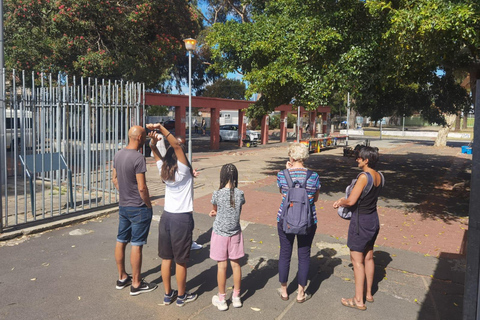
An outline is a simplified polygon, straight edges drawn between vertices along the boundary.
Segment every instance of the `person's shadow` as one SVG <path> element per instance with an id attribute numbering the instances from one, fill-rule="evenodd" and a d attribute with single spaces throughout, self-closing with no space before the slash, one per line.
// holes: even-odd
<path id="1" fill-rule="evenodd" d="M 383 251 L 374 251 L 373 256 L 374 261 L 375 265 L 374 277 L 372 287 L 372 295 L 374 295 L 378 290 L 379 283 L 386 277 L 386 269 L 388 265 L 392 260 L 390 253 Z M 353 265 L 351 262 L 348 266 L 352 268 L 353 271 Z"/>
<path id="2" fill-rule="evenodd" d="M 342 264 L 342 259 L 334 256 L 338 253 L 335 249 L 331 248 L 324 248 L 317 252 L 317 254 L 311 258 L 310 269 L 310 282 L 306 291 L 313 295 L 317 292 L 322 282 L 328 279 L 334 272 L 334 268 Z"/>
<path id="3" fill-rule="evenodd" d="M 268 283 L 269 279 L 278 274 L 278 260 L 274 259 L 269 259 L 266 257 L 259 257 L 254 260 L 249 261 L 249 265 L 253 265 L 253 269 L 247 276 L 242 279 L 242 288 L 247 288 L 241 299 L 245 301 L 254 295 L 256 291 L 262 289 Z"/>
<path id="4" fill-rule="evenodd" d="M 200 296 L 205 293 L 213 291 L 217 286 L 217 265 L 215 264 L 189 280 L 188 280 L 187 284 L 187 288 L 197 288 L 194 293 Z M 245 265 L 248 259 L 248 254 L 244 254 L 246 255 L 238 260 L 241 267 Z M 228 262 L 227 273 L 227 280 L 232 276 L 232 272 L 230 262 Z M 244 280 L 242 277 L 242 288 L 243 286 Z"/>
<path id="5" fill-rule="evenodd" d="M 372 295 L 374 295 L 378 290 L 379 283 L 386 277 L 386 269 L 388 265 L 392 260 L 391 256 L 388 252 L 382 251 L 374 251 L 374 255 L 375 269 L 374 278 L 372 286 Z"/>

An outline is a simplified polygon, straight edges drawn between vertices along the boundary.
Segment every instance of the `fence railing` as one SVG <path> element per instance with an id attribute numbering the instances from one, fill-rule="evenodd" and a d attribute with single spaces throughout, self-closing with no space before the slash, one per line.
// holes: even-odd
<path id="1" fill-rule="evenodd" d="M 143 125 L 145 117 L 144 108 L 144 84 L 138 83 L 100 80 L 89 78 L 73 78 L 60 74 L 54 78 L 51 74 L 21 72 L 0 70 L 0 167 L 0 178 L 2 186 L 0 232 L 10 227 L 29 222 L 113 204 L 118 201 L 118 196 L 111 179 L 114 154 L 128 143 L 128 129 L 133 125 Z"/>

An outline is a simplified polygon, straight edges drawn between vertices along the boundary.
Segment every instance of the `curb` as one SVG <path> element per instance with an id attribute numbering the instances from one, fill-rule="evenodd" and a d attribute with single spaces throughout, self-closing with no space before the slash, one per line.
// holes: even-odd
<path id="1" fill-rule="evenodd" d="M 38 233 L 69 225 L 72 225 L 83 221 L 92 219 L 107 215 L 113 213 L 118 212 L 118 207 L 114 208 L 111 208 L 80 215 L 46 223 L 18 230 L 7 232 L 0 234 L 0 242 L 24 236 Z"/>

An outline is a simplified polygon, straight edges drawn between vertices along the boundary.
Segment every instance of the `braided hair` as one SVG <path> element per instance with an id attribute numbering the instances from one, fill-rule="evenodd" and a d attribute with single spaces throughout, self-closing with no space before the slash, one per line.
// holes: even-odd
<path id="1" fill-rule="evenodd" d="M 220 188 L 218 189 L 223 189 L 229 182 L 231 187 L 230 190 L 230 203 L 231 207 L 235 208 L 234 188 L 238 187 L 238 172 L 236 166 L 230 163 L 222 166 L 220 174 Z"/>

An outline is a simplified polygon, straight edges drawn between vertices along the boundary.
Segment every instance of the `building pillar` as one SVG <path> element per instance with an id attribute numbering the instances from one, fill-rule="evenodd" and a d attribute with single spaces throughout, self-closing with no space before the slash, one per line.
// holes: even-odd
<path id="1" fill-rule="evenodd" d="M 261 123 L 261 144 L 265 144 L 264 145 L 268 143 L 268 131 L 269 127 L 268 124 L 269 120 L 269 116 L 268 115 L 264 115 L 262 118 Z"/>
<path id="2" fill-rule="evenodd" d="M 218 150 L 219 148 L 219 125 L 220 109 L 216 108 L 211 108 L 210 115 L 211 113 L 210 130 L 210 149 L 213 150 Z"/>
<path id="3" fill-rule="evenodd" d="M 322 113 L 322 133 L 327 133 L 327 124 L 328 126 L 327 119 L 327 113 L 325 112 L 326 113 Z"/>
<path id="4" fill-rule="evenodd" d="M 186 107 L 184 106 L 175 106 L 175 136 L 177 137 L 181 136 L 185 138 L 186 138 L 186 130 L 185 126 L 186 122 Z"/>
<path id="5" fill-rule="evenodd" d="M 280 122 L 280 141 L 281 143 L 286 141 L 287 135 L 287 112 L 285 111 L 281 111 Z"/>
<path id="6" fill-rule="evenodd" d="M 238 136 L 239 138 L 238 143 L 239 147 L 242 147 L 243 145 L 243 141 L 246 137 L 246 124 L 244 120 L 245 114 L 246 113 L 242 110 L 238 110 Z"/>
<path id="7" fill-rule="evenodd" d="M 316 137 L 316 123 L 317 111 L 315 110 L 316 111 L 311 111 L 309 114 L 309 123 L 310 135 L 312 138 Z"/>

